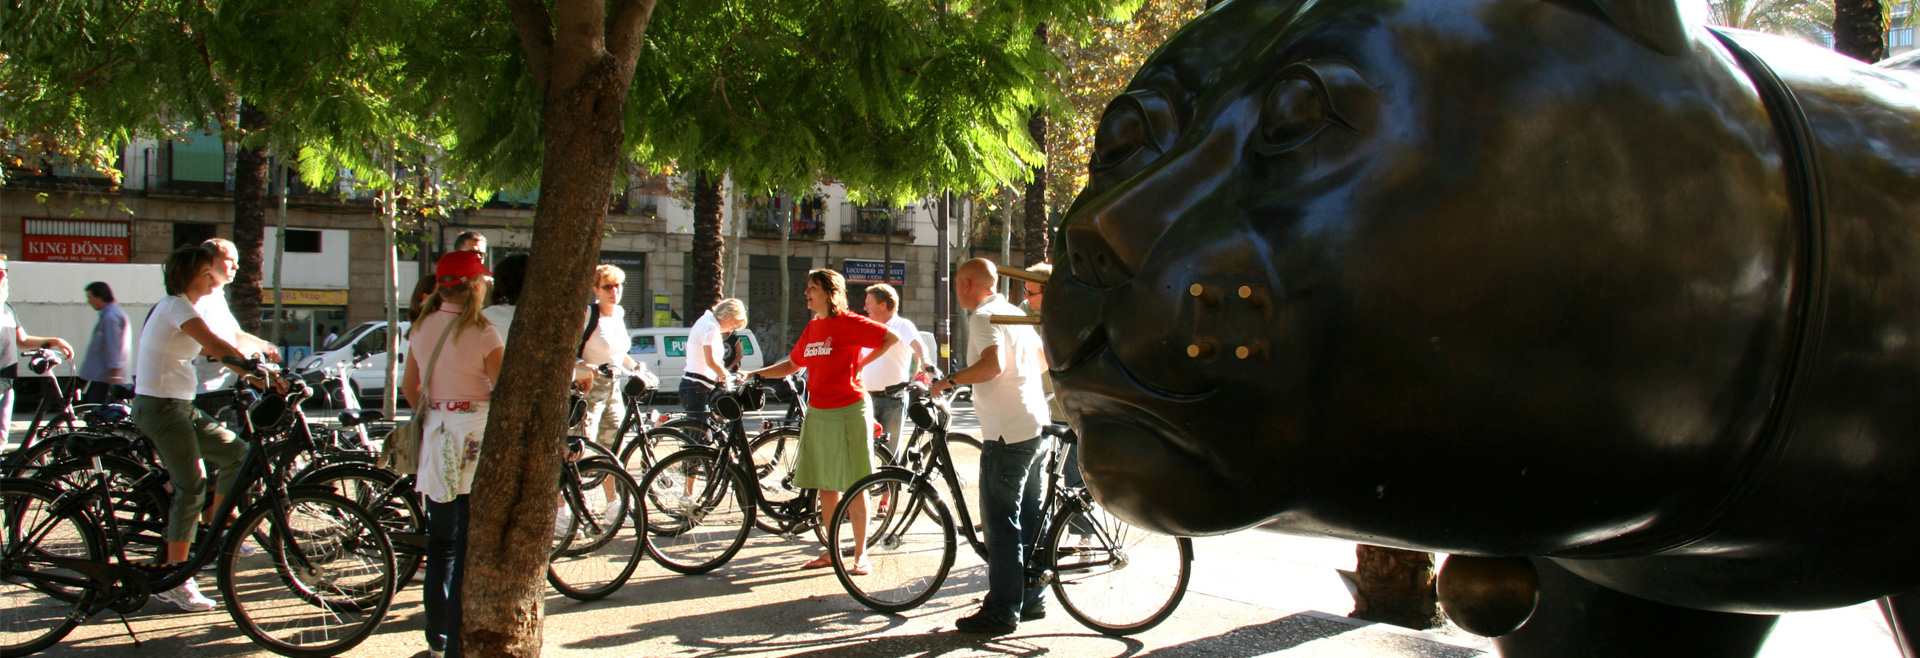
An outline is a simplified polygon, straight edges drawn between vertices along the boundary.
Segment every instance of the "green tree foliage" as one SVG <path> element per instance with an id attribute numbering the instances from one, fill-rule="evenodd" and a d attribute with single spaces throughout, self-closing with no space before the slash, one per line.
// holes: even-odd
<path id="1" fill-rule="evenodd" d="M 1207 9 L 1207 0 L 1149 0 L 1127 19 L 1093 19 L 1085 29 L 1060 31 L 1054 38 L 1054 50 L 1064 63 L 1057 80 L 1065 101 L 1053 114 L 1047 157 L 1049 170 L 1048 206 L 1054 214 L 1063 212 L 1087 181 L 1086 163 L 1090 161 L 1094 129 L 1109 103 L 1122 92 L 1145 61 L 1181 27 Z"/>
<path id="2" fill-rule="evenodd" d="M 1830 42 L 1834 15 L 1834 0 L 1711 0 L 1708 4 L 1711 24 L 1796 37 L 1824 45 Z"/>

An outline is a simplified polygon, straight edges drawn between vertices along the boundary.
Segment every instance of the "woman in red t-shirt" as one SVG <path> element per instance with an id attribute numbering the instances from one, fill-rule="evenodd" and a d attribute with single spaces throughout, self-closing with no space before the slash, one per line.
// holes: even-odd
<path id="1" fill-rule="evenodd" d="M 789 359 L 749 374 L 765 378 L 783 377 L 805 367 L 808 371 L 807 413 L 803 424 L 794 475 L 794 486 L 818 490 L 823 524 L 829 522 L 838 508 L 842 492 L 873 471 L 870 434 L 873 421 L 864 387 L 858 377 L 863 368 L 898 343 L 898 338 L 881 323 L 848 311 L 844 277 L 835 271 L 824 269 L 809 272 L 805 294 L 808 309 L 815 315 L 790 351 Z M 851 575 L 865 575 L 870 569 L 865 550 L 867 514 L 865 497 L 856 497 L 849 502 L 856 549 Z M 819 568 L 831 565 L 830 551 L 802 567 Z"/>

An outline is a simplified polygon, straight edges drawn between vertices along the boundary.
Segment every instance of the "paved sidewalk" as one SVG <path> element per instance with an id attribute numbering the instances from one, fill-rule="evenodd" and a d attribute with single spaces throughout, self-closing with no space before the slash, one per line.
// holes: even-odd
<path id="1" fill-rule="evenodd" d="M 584 604 L 550 594 L 546 603 L 545 643 L 550 656 L 746 657 L 1047 656 L 1104 658 L 1173 657 L 1412 657 L 1463 658 L 1492 654 L 1491 642 L 1450 627 L 1425 633 L 1341 618 L 1352 604 L 1334 569 L 1353 569 L 1352 543 L 1289 537 L 1256 532 L 1197 540 L 1191 589 L 1179 610 L 1161 627 L 1132 638 L 1108 638 L 1086 630 L 1057 608 L 1047 620 L 1025 624 L 1011 637 L 988 639 L 953 632 L 953 621 L 970 612 L 984 591 L 985 567 L 964 543 L 951 577 L 933 601 L 902 616 L 868 611 L 845 594 L 830 570 L 797 570 L 820 549 L 809 543 L 756 533 L 733 562 L 708 575 L 687 578 L 644 562 L 626 587 L 606 600 Z M 129 617 L 145 646 L 137 650 L 111 612 L 80 626 L 63 644 L 40 655 L 85 657 L 174 656 L 194 657 L 271 656 L 238 633 L 224 608 L 204 613 L 179 613 L 157 602 Z M 1785 616 L 1762 654 L 1763 658 L 1899 658 L 1885 625 L 1871 604 L 1833 611 Z M 418 586 L 404 589 L 382 629 L 348 656 L 411 658 L 424 655 Z M 209 574 L 201 579 L 209 593 L 216 589 Z M 972 423 L 970 412 L 962 410 L 960 423 Z"/>

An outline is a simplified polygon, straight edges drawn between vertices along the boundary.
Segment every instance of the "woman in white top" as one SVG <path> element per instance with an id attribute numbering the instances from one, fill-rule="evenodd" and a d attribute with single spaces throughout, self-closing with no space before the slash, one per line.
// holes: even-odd
<path id="1" fill-rule="evenodd" d="M 688 416 L 703 418 L 710 412 L 709 401 L 715 389 L 730 377 L 723 363 L 726 336 L 746 325 L 748 320 L 745 304 L 737 298 L 726 298 L 717 303 L 713 309 L 705 313 L 692 325 L 686 345 L 686 365 L 678 389 L 681 405 Z"/>
<path id="2" fill-rule="evenodd" d="M 657 386 L 657 380 L 629 355 L 631 340 L 620 303 L 625 277 L 623 269 L 609 264 L 597 265 L 593 293 L 595 300 L 583 338 L 575 374 L 576 384 L 585 390 L 588 410 L 581 423 L 569 431 L 574 435 L 591 437 L 609 449 L 615 448 L 622 420 L 621 379 L 600 373 L 597 366 L 612 364 L 633 372 L 647 380 L 650 387 Z"/>
<path id="3" fill-rule="evenodd" d="M 202 519 L 206 485 L 202 460 L 221 468 L 211 504 L 204 507 L 207 521 L 239 474 L 237 466 L 249 450 L 246 444 L 192 404 L 200 385 L 195 363 L 203 354 L 213 357 L 241 357 L 240 350 L 214 333 L 195 310 L 195 304 L 216 288 L 215 253 L 195 245 L 172 252 L 163 265 L 164 286 L 168 295 L 157 303 L 143 326 L 136 363 L 136 395 L 131 406 L 132 420 L 151 441 L 172 485 L 173 497 L 169 513 L 163 568 L 185 561 L 198 530 L 196 521 Z M 202 595 L 191 577 L 180 587 L 160 595 L 161 599 L 187 610 L 209 610 L 214 603 Z"/>
<path id="4" fill-rule="evenodd" d="M 436 292 L 427 298 L 420 317 L 412 324 L 402 391 L 416 414 L 426 414 L 422 427 L 417 490 L 425 496 L 428 527 L 427 568 L 422 592 L 429 656 L 460 656 L 459 643 L 469 497 L 482 446 L 491 396 L 501 365 L 505 348 L 496 329 L 479 311 L 488 298 L 488 273 L 476 253 L 454 252 L 443 256 L 436 266 Z"/>

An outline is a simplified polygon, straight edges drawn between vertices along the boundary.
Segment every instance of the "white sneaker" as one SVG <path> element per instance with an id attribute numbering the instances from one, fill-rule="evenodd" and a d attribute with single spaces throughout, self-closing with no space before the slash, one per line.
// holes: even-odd
<path id="1" fill-rule="evenodd" d="M 561 536 L 569 532 L 573 529 L 573 521 L 570 507 L 562 505 L 558 510 L 554 524 L 553 536 Z"/>
<path id="2" fill-rule="evenodd" d="M 173 605 L 184 611 L 193 612 L 207 611 L 215 607 L 216 603 L 201 593 L 194 579 L 190 578 L 181 585 L 172 590 L 154 595 L 156 599 Z"/>

